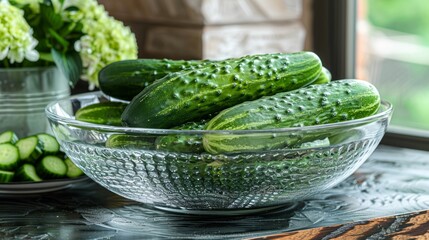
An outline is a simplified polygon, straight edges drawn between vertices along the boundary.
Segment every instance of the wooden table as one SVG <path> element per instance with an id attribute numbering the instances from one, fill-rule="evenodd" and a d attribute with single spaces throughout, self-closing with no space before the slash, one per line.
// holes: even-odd
<path id="1" fill-rule="evenodd" d="M 252 239 L 287 240 L 300 240 L 304 239 L 308 240 L 329 239 L 393 239 L 397 240 L 420 239 L 429 239 L 429 211 L 422 211 L 413 213 L 374 219 L 365 221 L 361 221 L 331 226 L 296 231 L 280 234 L 254 238 Z"/>
<path id="2" fill-rule="evenodd" d="M 142 204 L 123 198 L 108 191 L 89 180 L 62 191 L 41 194 L 21 195 L 0 194 L 0 239 L 163 239 L 167 238 L 188 239 L 361 239 L 429 239 L 429 183 L 429 152 L 399 148 L 380 146 L 370 158 L 355 174 L 339 185 L 310 199 L 263 214 L 245 216 L 223 217 L 208 217 L 173 214 L 149 208 Z"/>

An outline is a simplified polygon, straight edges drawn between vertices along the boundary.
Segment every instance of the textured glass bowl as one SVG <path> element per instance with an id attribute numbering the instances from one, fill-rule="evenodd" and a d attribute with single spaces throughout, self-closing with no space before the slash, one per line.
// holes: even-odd
<path id="1" fill-rule="evenodd" d="M 190 213 L 225 214 L 257 211 L 290 204 L 318 193 L 337 184 L 353 173 L 369 156 L 375 149 L 386 131 L 392 111 L 392 106 L 384 101 L 378 114 L 367 118 L 334 124 L 305 127 L 263 130 L 233 131 L 193 131 L 120 127 L 92 124 L 75 120 L 74 115 L 77 110 L 87 105 L 99 102 L 114 101 L 98 92 L 78 95 L 48 105 L 46 112 L 53 131 L 67 155 L 92 179 L 109 190 L 124 197 L 156 207 L 173 211 Z M 303 136 L 323 132 L 323 139 L 302 144 L 295 148 L 273 149 L 213 155 L 205 152 L 187 152 L 178 147 L 172 150 L 163 150 L 156 147 L 157 139 L 162 136 L 171 135 L 180 139 L 187 135 L 199 138 L 206 134 L 244 135 L 255 140 L 274 137 Z M 106 147 L 106 142 L 112 135 L 125 134 L 145 142 L 117 147 Z"/>

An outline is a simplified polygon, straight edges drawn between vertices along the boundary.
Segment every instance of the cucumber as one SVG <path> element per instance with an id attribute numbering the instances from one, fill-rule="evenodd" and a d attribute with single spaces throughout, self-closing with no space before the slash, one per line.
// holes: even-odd
<path id="1" fill-rule="evenodd" d="M 144 149 L 151 150 L 149 149 L 154 149 L 154 142 L 155 137 L 149 136 L 136 135 L 124 134 L 115 134 L 110 136 L 107 140 L 105 144 L 106 147 L 111 148 L 131 148 Z"/>
<path id="2" fill-rule="evenodd" d="M 49 134 L 43 133 L 42 134 L 38 134 L 37 137 L 41 143 L 42 147 L 43 154 L 46 155 L 51 155 L 59 153 L 60 149 L 60 146 L 58 142 L 55 137 Z"/>
<path id="3" fill-rule="evenodd" d="M 42 158 L 42 160 L 37 164 L 36 169 L 36 173 L 37 171 L 38 175 L 45 179 L 52 179 L 65 177 L 67 173 L 67 166 L 65 162 L 60 158 L 56 156 L 46 156 Z"/>
<path id="4" fill-rule="evenodd" d="M 39 182 L 43 180 L 38 176 L 38 175 L 34 166 L 34 165 L 28 163 L 24 163 L 16 172 L 16 178 L 19 180 L 24 181 L 28 181 Z"/>
<path id="5" fill-rule="evenodd" d="M 99 73 L 99 78 L 98 76 L 100 90 L 107 95 L 116 98 L 130 101 L 146 87 L 151 84 L 156 80 L 165 76 L 170 73 L 176 72 L 206 64 L 210 61 L 204 60 L 193 60 L 189 61 L 181 60 L 157 59 L 135 59 L 131 60 L 125 60 L 112 63 L 104 67 Z"/>
<path id="6" fill-rule="evenodd" d="M 322 66 L 322 70 L 319 76 L 313 84 L 321 84 L 328 83 L 332 80 L 332 76 L 330 72 L 327 68 L 323 67 Z"/>
<path id="7" fill-rule="evenodd" d="M 83 171 L 79 168 L 72 162 L 70 158 L 66 158 L 64 161 L 67 167 L 67 171 L 66 176 L 69 178 L 75 178 L 83 175 Z"/>
<path id="8" fill-rule="evenodd" d="M 78 120 L 91 123 L 107 125 L 116 126 L 121 126 L 122 124 L 121 115 L 125 108 L 126 108 L 127 104 L 122 102 L 103 102 L 101 103 L 97 103 L 86 106 L 78 110 L 75 115 L 75 119 Z"/>
<path id="9" fill-rule="evenodd" d="M 32 163 L 36 162 L 37 160 L 43 153 L 42 148 L 43 150 L 43 146 L 41 142 L 37 136 L 30 136 L 25 138 L 21 138 L 15 145 L 18 147 L 19 151 L 20 159 L 27 162 Z"/>
<path id="10" fill-rule="evenodd" d="M 4 170 L 8 171 L 13 170 L 17 167 L 20 159 L 19 151 L 17 147 L 9 143 L 2 143 L 4 144 L 0 144 L 0 170 Z"/>
<path id="11" fill-rule="evenodd" d="M 70 178 L 84 174 L 78 169 L 70 164 L 67 159 L 63 161 L 66 157 L 64 152 L 60 151 L 60 145 L 54 136 L 46 133 L 41 133 L 36 135 L 23 138 L 16 141 L 17 138 L 15 134 L 11 131 L 7 131 L 0 134 L 0 138 L 6 142 L 4 143 L 0 143 L 0 183 L 4 183 L 11 182 L 16 180 L 21 181 L 42 181 L 42 179 L 38 176 L 41 175 L 45 178 L 60 178 L 66 176 Z M 64 174 L 60 172 L 64 169 L 68 171 Z M 43 156 L 47 156 L 42 159 L 43 163 L 39 161 Z M 59 159 L 62 163 L 57 163 Z M 17 141 L 15 144 L 10 143 Z M 55 160 L 49 159 L 54 158 Z"/>
<path id="12" fill-rule="evenodd" d="M 380 105 L 380 96 L 376 88 L 370 83 L 360 80 L 338 80 L 327 84 L 312 85 L 293 91 L 281 93 L 256 100 L 242 103 L 221 112 L 207 123 L 206 130 L 234 130 L 269 129 L 308 126 L 332 123 L 367 117 L 377 112 Z M 284 134 L 280 133 L 272 134 L 263 133 L 250 135 L 241 134 L 207 134 L 203 136 L 203 144 L 206 151 L 216 154 L 243 151 L 250 151 L 274 149 L 279 149 L 326 138 L 336 133 L 327 131 L 316 133 L 312 132 L 292 135 L 288 133 Z"/>
<path id="13" fill-rule="evenodd" d="M 0 183 L 7 183 L 12 181 L 14 177 L 15 173 L 11 171 L 8 171 L 0 170 Z"/>
<path id="14" fill-rule="evenodd" d="M 158 137 L 155 142 L 156 149 L 158 150 L 178 152 L 185 153 L 201 153 L 205 151 L 202 144 L 202 135 L 192 135 L 186 134 L 180 133 L 182 134 L 172 134 Z M 201 130 L 205 129 L 206 123 L 206 119 L 198 122 L 192 122 L 186 123 L 178 127 L 173 128 L 175 129 L 186 130 Z"/>
<path id="15" fill-rule="evenodd" d="M 6 131 L 0 134 L 0 144 L 4 143 L 8 143 L 15 144 L 18 140 L 18 136 L 12 131 Z"/>
<path id="16" fill-rule="evenodd" d="M 285 91 L 296 89 L 310 84 L 316 80 L 322 69 L 320 58 L 315 54 L 310 52 L 299 52 L 286 54 L 267 54 L 247 56 L 241 58 L 229 59 L 217 62 L 213 62 L 202 67 L 170 74 L 148 86 L 131 101 L 122 115 L 124 125 L 134 127 L 159 128 L 171 128 L 190 121 L 196 121 L 203 118 L 208 114 L 214 113 L 242 102 Z"/>

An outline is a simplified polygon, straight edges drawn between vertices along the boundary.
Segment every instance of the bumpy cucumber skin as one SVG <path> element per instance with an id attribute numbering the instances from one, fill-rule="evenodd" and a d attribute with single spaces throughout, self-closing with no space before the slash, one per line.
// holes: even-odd
<path id="1" fill-rule="evenodd" d="M 178 134 L 176 135 L 167 135 L 158 137 L 155 142 L 156 148 L 158 150 L 177 152 L 184 153 L 201 153 L 205 151 L 202 142 L 202 135 L 194 135 Z M 189 122 L 182 125 L 173 129 L 188 130 L 201 130 L 205 129 L 207 123 L 206 119 L 198 122 Z"/>
<path id="2" fill-rule="evenodd" d="M 252 101 L 246 102 L 224 110 L 208 122 L 206 130 L 234 130 L 267 129 L 308 126 L 332 123 L 367 117 L 377 112 L 380 105 L 380 96 L 376 88 L 371 84 L 365 81 L 349 79 L 336 81 L 327 84 L 311 85 L 294 91 L 279 93 L 273 96 L 265 97 Z M 213 154 L 231 152 L 276 149 L 294 146 L 301 143 L 329 137 L 329 134 L 315 134 L 311 133 L 294 136 L 265 134 L 245 135 L 207 134 L 203 136 L 203 143 L 205 150 Z"/>
<path id="3" fill-rule="evenodd" d="M 321 62 L 318 56 L 311 52 L 300 52 L 285 54 L 265 54 L 248 56 L 211 63 L 201 68 L 174 73 L 156 81 L 144 90 L 132 100 L 122 115 L 125 126 L 155 128 L 170 128 L 191 121 L 195 121 L 203 118 L 207 115 L 235 105 L 242 102 L 285 91 L 296 89 L 310 84 L 316 80 L 322 69 Z"/>
<path id="4" fill-rule="evenodd" d="M 206 64 L 210 61 L 202 60 L 180 60 L 158 59 L 134 59 L 132 60 L 125 60 L 112 63 L 103 68 L 99 73 L 99 86 L 101 91 L 107 95 L 116 98 L 130 101 L 146 87 L 151 84 L 156 80 L 165 76 L 170 73 L 176 72 Z"/>
<path id="5" fill-rule="evenodd" d="M 122 124 L 121 116 L 123 112 L 127 105 L 126 103 L 120 102 L 104 102 L 102 103 L 96 103 L 85 107 L 78 110 L 75 115 L 75 119 L 78 120 L 91 123 L 107 125 L 114 126 L 121 126 Z"/>

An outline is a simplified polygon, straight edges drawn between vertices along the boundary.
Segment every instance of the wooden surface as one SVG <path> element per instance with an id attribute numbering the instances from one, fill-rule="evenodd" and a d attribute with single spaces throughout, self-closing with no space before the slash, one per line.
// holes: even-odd
<path id="1" fill-rule="evenodd" d="M 291 232 L 258 238 L 254 238 L 254 240 L 258 239 L 279 240 L 314 240 L 325 239 L 340 240 L 345 239 L 349 240 L 368 239 L 391 239 L 395 240 L 418 239 L 429 239 L 429 211 L 415 213 L 395 216 L 375 219 L 370 221 L 364 221 L 345 224 L 304 230 Z"/>

